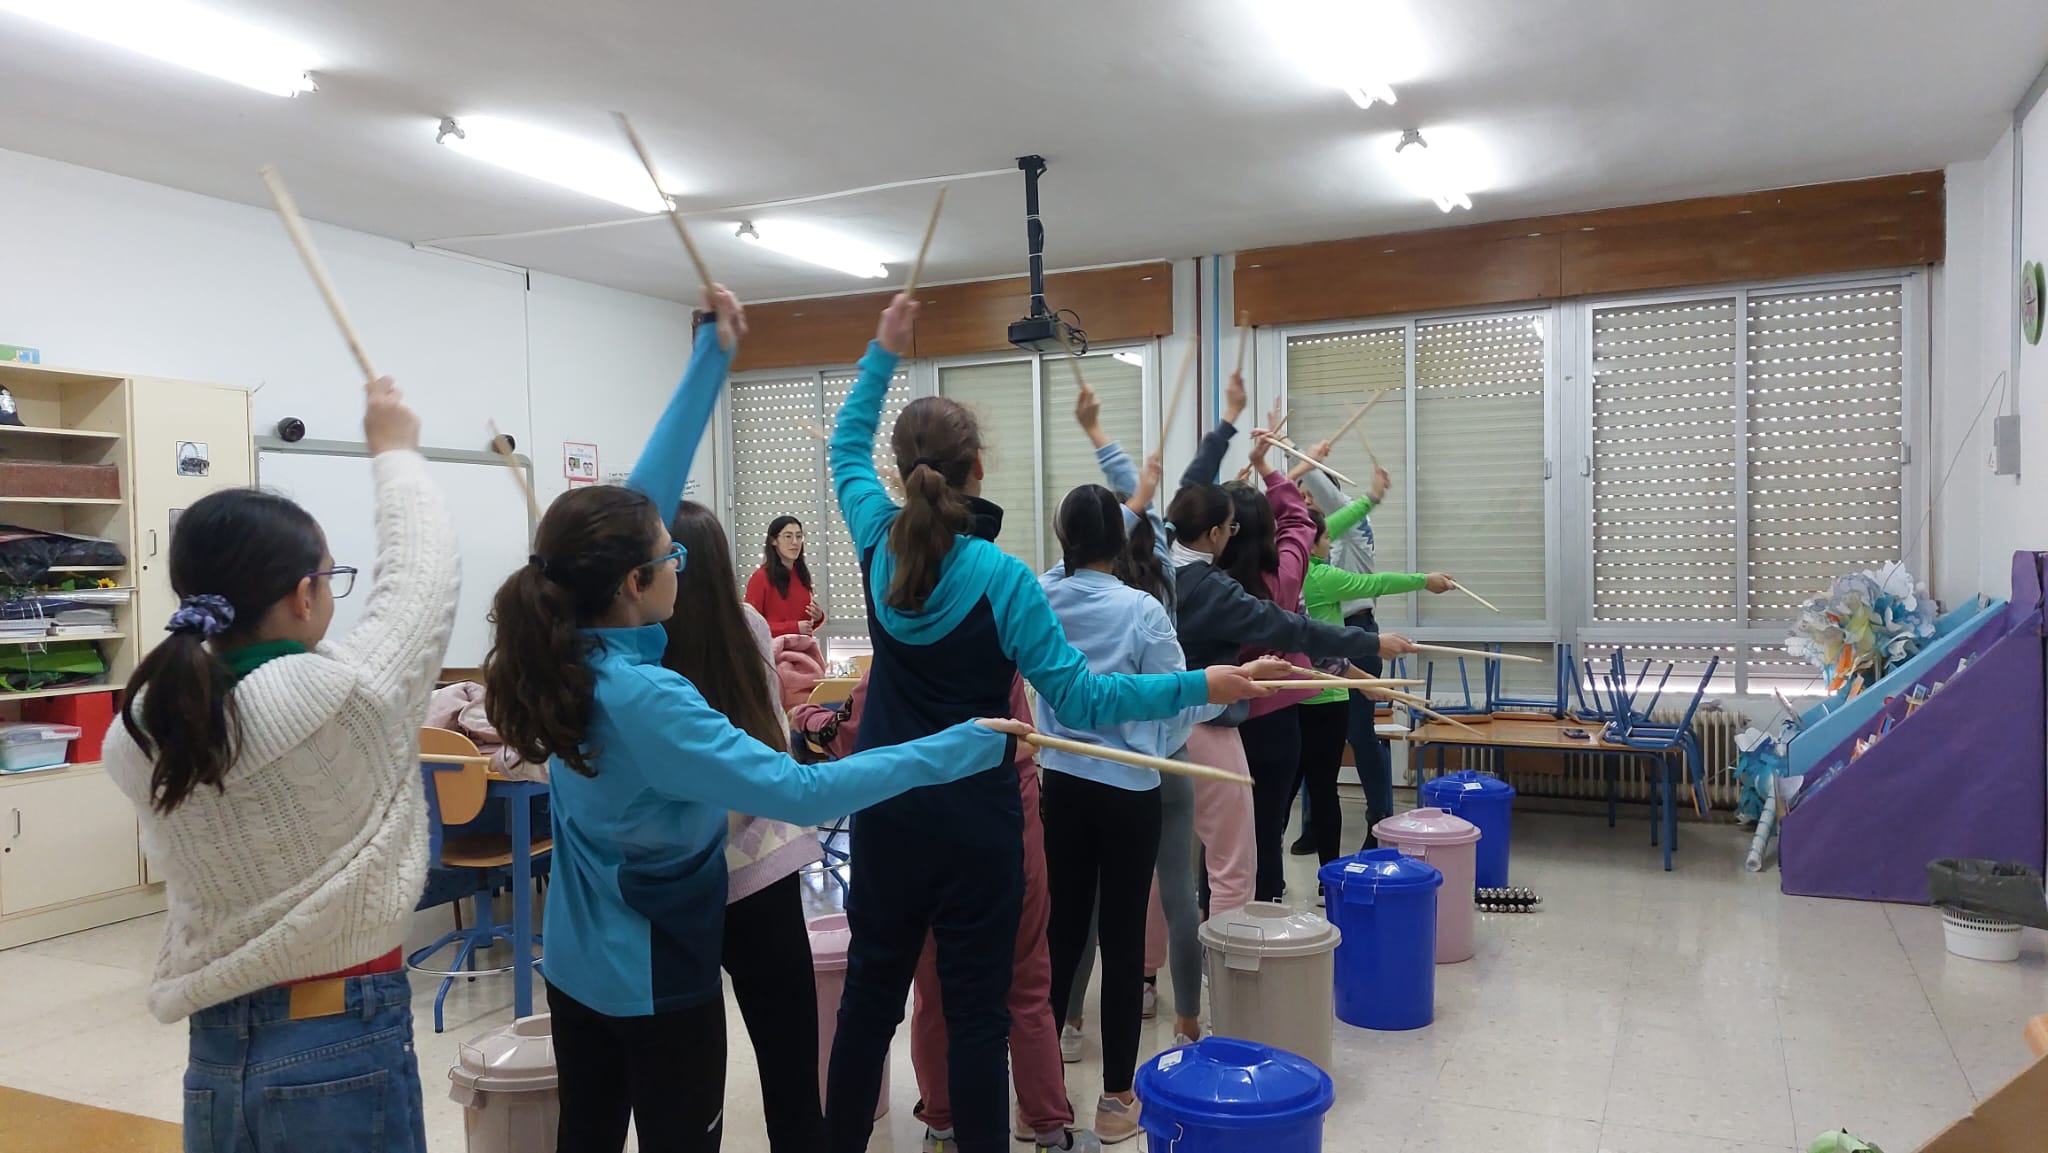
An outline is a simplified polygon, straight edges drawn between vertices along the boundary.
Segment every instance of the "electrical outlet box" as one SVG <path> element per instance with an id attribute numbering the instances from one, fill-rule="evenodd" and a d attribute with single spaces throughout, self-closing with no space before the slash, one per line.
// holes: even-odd
<path id="1" fill-rule="evenodd" d="M 2020 416 L 2016 414 L 1995 416 L 1993 428 L 1993 458 L 1994 474 L 2002 476 L 2018 476 L 2020 472 Z"/>

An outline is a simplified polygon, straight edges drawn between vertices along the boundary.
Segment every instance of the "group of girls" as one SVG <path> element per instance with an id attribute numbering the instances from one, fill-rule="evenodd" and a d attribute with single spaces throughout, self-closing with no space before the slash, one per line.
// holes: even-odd
<path id="1" fill-rule="evenodd" d="M 905 502 L 891 501 L 872 464 L 882 396 L 912 336 L 917 305 L 900 296 L 885 311 L 829 445 L 835 492 L 865 573 L 873 654 L 855 746 L 827 767 L 793 759 L 764 654 L 775 616 L 743 605 L 715 517 L 680 496 L 747 321 L 730 292 L 708 289 L 690 364 L 626 485 L 577 488 L 554 502 L 539 522 L 530 559 L 495 592 L 486 709 L 511 750 L 551 767 L 553 840 L 547 971 L 561 1103 L 558 1149 L 612 1153 L 632 1123 L 643 1151 L 716 1150 L 722 1133 L 726 1035 L 720 969 L 729 974 L 759 1060 L 771 1143 L 778 1153 L 866 1149 L 886 1051 L 923 958 L 942 998 L 951 1130 L 933 1129 L 928 1146 L 974 1153 L 1006 1148 L 1012 972 L 1037 944 L 1026 920 L 1027 827 L 1020 781 L 1020 681 L 1036 689 L 1040 722 L 1090 741 L 1244 769 L 1239 713 L 1273 716 L 1275 661 L 1245 663 L 1264 650 L 1363 661 L 1406 642 L 1299 616 L 1302 518 L 1291 480 L 1261 468 L 1268 494 L 1213 485 L 1231 423 L 1212 433 L 1171 506 L 1171 551 L 1137 497 L 1088 486 L 1062 503 L 1062 569 L 1041 579 L 994 545 L 1003 511 L 981 499 L 982 433 L 967 409 L 935 396 L 908 405 L 890 435 Z M 453 528 L 418 451 L 419 421 L 386 378 L 366 386 L 365 442 L 373 456 L 378 557 L 364 615 L 345 638 L 325 636 L 356 571 L 336 564 L 317 523 L 287 499 L 240 489 L 207 496 L 184 514 L 169 557 L 180 608 L 138 672 L 105 756 L 110 775 L 138 807 L 147 850 L 167 885 L 169 917 L 149 1004 L 162 1020 L 191 1019 L 185 1139 L 188 1150 L 425 1148 L 402 946 L 430 864 L 416 734 L 451 631 L 460 578 Z M 1099 892 L 1108 1055 L 1097 1125 L 1121 1137 L 1136 1129 L 1130 1088 L 1143 964 L 1142 910 L 1151 872 L 1187 867 L 1158 854 L 1190 825 L 1209 847 L 1212 907 L 1243 901 L 1251 850 L 1289 797 L 1252 768 L 1257 806 L 1230 785 L 1169 807 L 1156 779 L 1048 757 L 1044 804 L 1053 949 L 1041 1035 L 1066 1011 Z M 804 827 L 854 811 L 849 967 L 821 1112 L 798 872 L 817 852 Z M 798 541 L 770 541 L 763 576 L 781 620 L 816 627 Z M 1088 1147 L 1068 1108 L 1028 1119 L 1042 1147 Z M 1145 613 L 1141 639 L 1084 622 L 1117 609 Z M 1199 989 L 1175 988 L 1183 1028 L 1198 1029 Z"/>

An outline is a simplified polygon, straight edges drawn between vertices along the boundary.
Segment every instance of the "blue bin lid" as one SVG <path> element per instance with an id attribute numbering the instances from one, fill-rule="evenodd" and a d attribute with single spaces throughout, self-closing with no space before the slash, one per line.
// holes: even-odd
<path id="1" fill-rule="evenodd" d="M 1211 1036 L 1194 1044 L 1162 1053 L 1145 1062 L 1138 1070 L 1135 1087 L 1147 1113 L 1157 1118 L 1239 1127 L 1320 1117 L 1335 1101 L 1332 1077 L 1307 1059 L 1281 1049 L 1248 1041 Z"/>
<path id="2" fill-rule="evenodd" d="M 1325 887 L 1342 893 L 1348 890 L 1372 891 L 1408 891 L 1438 888 L 1443 882 L 1443 873 L 1433 865 L 1392 848 L 1377 848 L 1321 866 L 1318 877 Z"/>
<path id="3" fill-rule="evenodd" d="M 1474 770 L 1462 770 L 1436 779 L 1423 786 L 1424 791 L 1432 796 L 1438 793 L 1456 794 L 1468 798 L 1475 794 L 1486 799 L 1514 798 L 1517 794 L 1513 786 L 1494 775 Z"/>

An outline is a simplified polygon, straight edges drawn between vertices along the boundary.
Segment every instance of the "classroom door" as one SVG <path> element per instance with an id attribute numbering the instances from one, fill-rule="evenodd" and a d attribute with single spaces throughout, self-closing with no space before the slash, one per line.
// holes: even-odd
<path id="1" fill-rule="evenodd" d="M 217 490 L 254 484 L 254 462 L 249 393 L 241 388 L 159 379 L 139 379 L 131 382 L 131 480 L 134 520 L 139 656 L 155 643 L 177 602 L 169 586 L 169 539 L 175 517 L 199 498 Z"/>

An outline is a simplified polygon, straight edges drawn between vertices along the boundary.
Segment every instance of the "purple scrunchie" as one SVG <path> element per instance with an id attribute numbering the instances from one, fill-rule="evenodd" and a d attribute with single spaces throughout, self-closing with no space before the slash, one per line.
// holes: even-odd
<path id="1" fill-rule="evenodd" d="M 235 619 L 235 612 L 231 604 L 224 598 L 212 595 L 186 597 L 170 619 L 166 631 L 172 633 L 196 633 L 203 639 L 211 639 L 228 631 Z"/>

